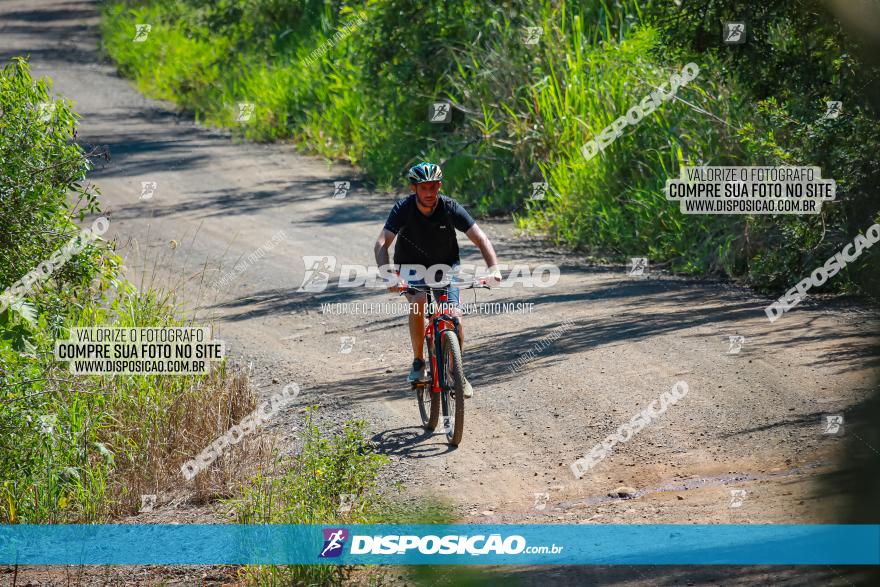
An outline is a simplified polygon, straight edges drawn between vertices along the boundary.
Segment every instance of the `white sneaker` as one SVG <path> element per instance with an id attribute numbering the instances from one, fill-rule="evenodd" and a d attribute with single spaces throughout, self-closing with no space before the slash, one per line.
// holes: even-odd
<path id="1" fill-rule="evenodd" d="M 425 362 L 421 359 L 416 359 L 413 361 L 412 368 L 407 379 L 409 383 L 424 382 L 428 381 L 428 376 Z"/>

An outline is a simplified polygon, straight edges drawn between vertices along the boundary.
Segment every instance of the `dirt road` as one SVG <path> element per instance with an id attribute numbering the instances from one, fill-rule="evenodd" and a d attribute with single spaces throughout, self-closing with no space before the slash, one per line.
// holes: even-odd
<path id="1" fill-rule="evenodd" d="M 509 223 L 481 221 L 504 263 L 557 263 L 563 275 L 550 289 L 510 288 L 479 294 L 478 301 L 534 303 L 532 313 L 468 316 L 465 364 L 477 394 L 467 405 L 464 442 L 450 451 L 441 435 L 425 435 L 404 379 L 411 359 L 405 321 L 400 316 L 322 314 L 321 304 L 397 301 L 379 290 L 330 288 L 321 293 L 296 292 L 304 277 L 303 255 L 335 255 L 338 264 L 372 262 L 372 244 L 395 197 L 366 190 L 354 169 L 297 154 L 291 145 L 238 144 L 224 132 L 201 128 L 166 104 L 144 98 L 98 54 L 95 6 L 87 2 L 13 0 L 0 3 L 0 56 L 30 55 L 34 74 L 51 76 L 57 93 L 71 99 L 82 118 L 80 142 L 108 146 L 112 160 L 93 174 L 130 273 L 136 280 L 154 260 L 195 293 L 200 274 L 210 283 L 228 273 L 234 263 L 262 248 L 269 249 L 219 292 L 189 305 L 202 316 L 215 316 L 229 354 L 254 362 L 256 378 L 266 396 L 295 380 L 304 391 L 273 430 L 289 437 L 304 405 L 318 404 L 320 417 L 327 424 L 355 417 L 365 419 L 391 463 L 386 480 L 403 482 L 403 499 L 440 498 L 451 502 L 463 522 L 602 523 L 831 523 L 836 496 L 819 490 L 817 475 L 830 470 L 843 435 L 827 433 L 826 414 L 844 414 L 865 398 L 877 365 L 869 336 L 877 331 L 877 316 L 855 306 L 811 300 L 771 324 L 762 310 L 771 300 L 729 284 L 675 277 L 649 268 L 644 278 L 629 278 L 624 268 L 592 267 L 537 240 L 518 236 Z M 585 477 L 576 480 L 568 466 L 680 380 L 686 381 L 690 392 L 653 424 L 621 443 Z M 566 331 L 515 373 L 508 366 L 558 326 Z M 635 499 L 610 498 L 607 494 L 622 485 L 636 489 Z M 352 182 L 345 199 L 333 199 L 334 181 Z M 744 336 L 741 352 L 731 354 L 729 336 Z M 477 250 L 460 238 L 467 259 L 477 262 Z M 142 199 L 142 182 L 156 182 L 152 197 Z M 347 353 L 340 337 L 355 337 Z M 280 243 L 270 238 L 283 230 Z"/>

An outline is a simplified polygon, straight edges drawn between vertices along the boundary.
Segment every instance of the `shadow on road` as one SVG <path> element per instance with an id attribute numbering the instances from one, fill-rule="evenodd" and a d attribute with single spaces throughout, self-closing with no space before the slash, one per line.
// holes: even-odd
<path id="1" fill-rule="evenodd" d="M 587 350 L 633 343 L 667 335 L 672 336 L 693 328 L 710 325 L 718 328 L 720 342 L 735 331 L 744 320 L 763 317 L 764 302 L 759 299 L 743 299 L 722 291 L 716 298 L 709 299 L 688 280 L 657 279 L 598 284 L 594 291 L 563 291 L 539 294 L 534 300 L 536 314 L 545 306 L 571 307 L 596 301 L 615 300 L 618 304 L 613 314 L 576 320 L 566 325 L 566 317 L 529 328 L 521 328 L 475 342 L 471 338 L 466 347 L 466 362 L 469 379 L 480 385 L 507 381 L 539 369 L 543 369 L 566 360 L 570 355 Z M 836 347 L 813 364 L 836 364 L 841 372 L 858 362 L 873 368 L 880 366 L 880 350 L 857 332 L 844 330 L 832 325 L 821 326 L 817 321 L 824 313 L 805 304 L 796 310 L 806 316 L 808 327 L 773 329 L 774 343 L 763 343 L 760 337 L 750 338 L 750 351 L 757 356 L 784 358 L 778 350 L 836 338 Z M 226 318 L 232 321 L 255 317 L 275 316 L 293 311 L 318 311 L 323 303 L 341 303 L 357 301 L 368 295 L 363 288 L 351 289 L 332 286 L 320 293 L 272 290 L 225 302 L 219 307 L 248 309 L 245 313 Z M 381 330 L 391 325 L 405 323 L 401 315 L 364 320 L 364 331 Z M 515 372 L 511 371 L 513 362 L 528 351 L 535 351 L 535 357 Z M 540 351 L 535 346 L 555 328 L 564 332 Z M 504 319 L 503 314 L 489 319 Z"/>
<path id="2" fill-rule="evenodd" d="M 448 445 L 445 435 L 440 431 L 429 432 L 420 426 L 413 426 L 386 430 L 373 436 L 372 440 L 377 444 L 377 451 L 382 454 L 398 456 L 409 458 L 426 458 L 444 455 L 454 451 L 455 447 Z"/>

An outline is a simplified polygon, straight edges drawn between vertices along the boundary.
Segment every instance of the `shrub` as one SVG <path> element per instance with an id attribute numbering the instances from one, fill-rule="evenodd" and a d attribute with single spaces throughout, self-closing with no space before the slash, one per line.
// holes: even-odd
<path id="1" fill-rule="evenodd" d="M 309 415 L 302 436 L 303 448 L 294 459 L 277 459 L 272 470 L 259 473 L 242 486 L 237 496 L 230 501 L 236 513 L 236 522 L 246 524 L 355 524 L 378 523 L 382 502 L 377 491 L 377 475 L 388 458 L 375 453 L 364 435 L 365 423 L 361 421 L 347 421 L 339 433 L 328 437 L 322 433 Z M 292 565 L 288 566 L 254 566 L 243 569 L 243 578 L 247 584 L 272 585 L 305 584 L 341 584 L 351 571 L 350 567 L 334 565 Z"/>

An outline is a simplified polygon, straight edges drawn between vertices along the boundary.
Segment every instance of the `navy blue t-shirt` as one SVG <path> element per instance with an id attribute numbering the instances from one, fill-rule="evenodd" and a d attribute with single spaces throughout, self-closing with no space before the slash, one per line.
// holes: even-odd
<path id="1" fill-rule="evenodd" d="M 453 265 L 459 262 L 459 252 L 455 229 L 466 233 L 476 222 L 461 205 L 449 197 L 440 194 L 437 205 L 429 217 L 419 211 L 416 202 L 416 194 L 412 195 L 397 202 L 392 209 L 385 224 L 385 229 L 397 234 L 394 255 L 394 264 L 419 264 L 428 267 L 435 264 Z"/>

